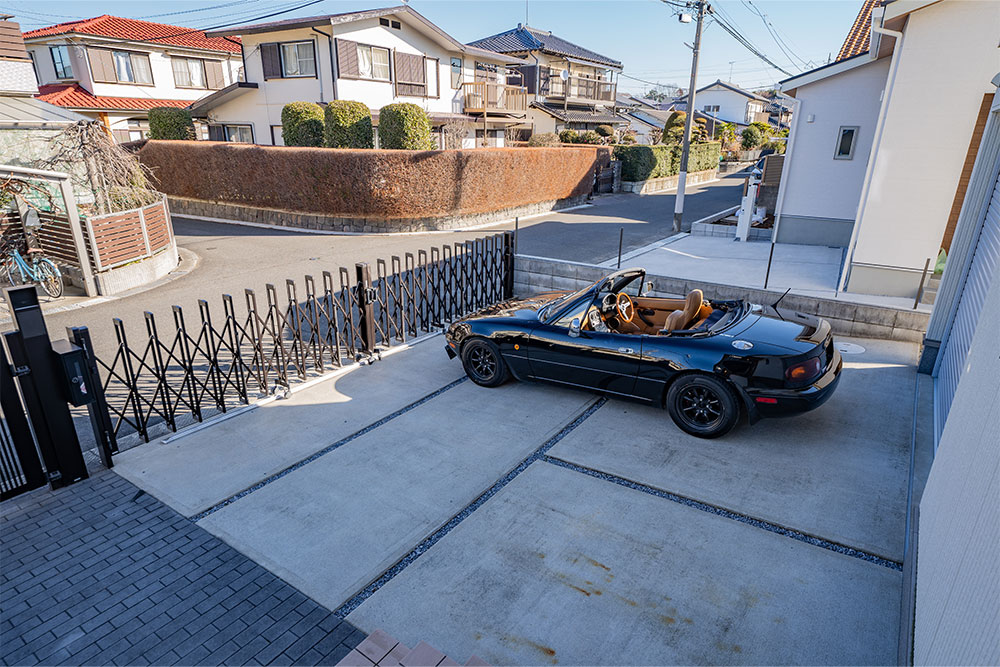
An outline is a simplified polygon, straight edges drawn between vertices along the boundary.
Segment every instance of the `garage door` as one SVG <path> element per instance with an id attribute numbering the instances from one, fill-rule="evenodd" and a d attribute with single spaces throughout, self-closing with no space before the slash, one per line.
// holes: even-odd
<path id="1" fill-rule="evenodd" d="M 967 357 L 977 322 L 993 277 L 1000 262 L 1000 177 L 998 177 L 986 214 L 964 286 L 960 291 L 961 296 L 952 327 L 943 341 L 935 381 L 936 436 L 940 438 L 958 384 L 965 370 Z"/>

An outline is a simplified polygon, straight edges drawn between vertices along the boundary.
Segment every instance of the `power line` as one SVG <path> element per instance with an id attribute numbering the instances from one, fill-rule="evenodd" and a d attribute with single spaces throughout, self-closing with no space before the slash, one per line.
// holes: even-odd
<path id="1" fill-rule="evenodd" d="M 748 50 L 773 68 L 791 77 L 792 73 L 778 65 L 757 48 L 745 37 L 740 33 L 738 29 L 729 24 L 720 14 L 714 14 L 712 20 L 735 39 Z"/>
<path id="2" fill-rule="evenodd" d="M 188 30 L 173 34 L 150 38 L 143 41 L 157 41 L 194 33 L 214 30 L 240 24 L 253 22 L 298 10 L 324 1 L 326 0 L 309 0 L 309 1 L 290 8 L 251 18 L 234 21 L 218 25 Z"/>
<path id="3" fill-rule="evenodd" d="M 210 6 L 164 13 L 134 17 L 133 18 L 146 20 L 147 19 L 156 18 L 209 11 L 241 4 L 248 4 L 261 1 L 259 0 L 235 0 L 230 2 Z"/>
<path id="4" fill-rule="evenodd" d="M 789 60 L 793 67 L 800 67 L 795 61 L 797 59 L 803 66 L 808 67 L 804 60 L 796 54 L 781 40 L 764 12 L 751 2 L 753 0 L 743 0 L 743 4 L 760 18 L 765 27 L 778 47 Z"/>

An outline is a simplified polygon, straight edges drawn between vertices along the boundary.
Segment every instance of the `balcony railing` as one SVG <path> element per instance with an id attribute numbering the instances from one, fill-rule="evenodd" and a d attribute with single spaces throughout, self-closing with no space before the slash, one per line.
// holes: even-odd
<path id="1" fill-rule="evenodd" d="M 616 89 L 615 83 L 577 76 L 571 76 L 565 81 L 553 70 L 548 82 L 550 87 L 546 97 L 562 99 L 568 95 L 568 99 L 613 103 L 615 99 Z"/>
<path id="2" fill-rule="evenodd" d="M 463 83 L 464 105 L 465 112 L 521 113 L 526 111 L 528 107 L 528 96 L 525 88 L 487 81 L 476 81 Z"/>

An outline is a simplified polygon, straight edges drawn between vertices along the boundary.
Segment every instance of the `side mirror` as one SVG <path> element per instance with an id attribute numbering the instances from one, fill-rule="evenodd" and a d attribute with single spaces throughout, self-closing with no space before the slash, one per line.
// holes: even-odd
<path id="1" fill-rule="evenodd" d="M 577 337 L 580 335 L 581 327 L 581 323 L 579 318 L 574 318 L 571 323 L 569 329 L 569 337 Z"/>
<path id="2" fill-rule="evenodd" d="M 644 283 L 642 292 L 639 296 L 647 296 L 653 292 L 653 281 L 648 281 Z"/>

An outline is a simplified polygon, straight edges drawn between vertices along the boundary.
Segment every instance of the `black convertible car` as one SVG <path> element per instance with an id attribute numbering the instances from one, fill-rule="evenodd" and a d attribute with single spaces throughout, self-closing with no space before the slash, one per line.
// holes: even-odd
<path id="1" fill-rule="evenodd" d="M 512 375 L 518 379 L 548 381 L 665 406 L 678 427 L 695 436 L 713 438 L 726 434 L 744 417 L 752 424 L 762 417 L 791 415 L 818 407 L 834 392 L 843 365 L 840 354 L 833 344 L 830 325 L 823 319 L 741 301 L 705 301 L 700 290 L 692 291 L 685 300 L 644 296 L 650 289 L 642 269 L 620 270 L 575 293 L 555 293 L 501 303 L 452 324 L 446 333 L 446 350 L 451 358 L 460 357 L 467 375 L 477 384 L 488 387 L 499 386 Z"/>

